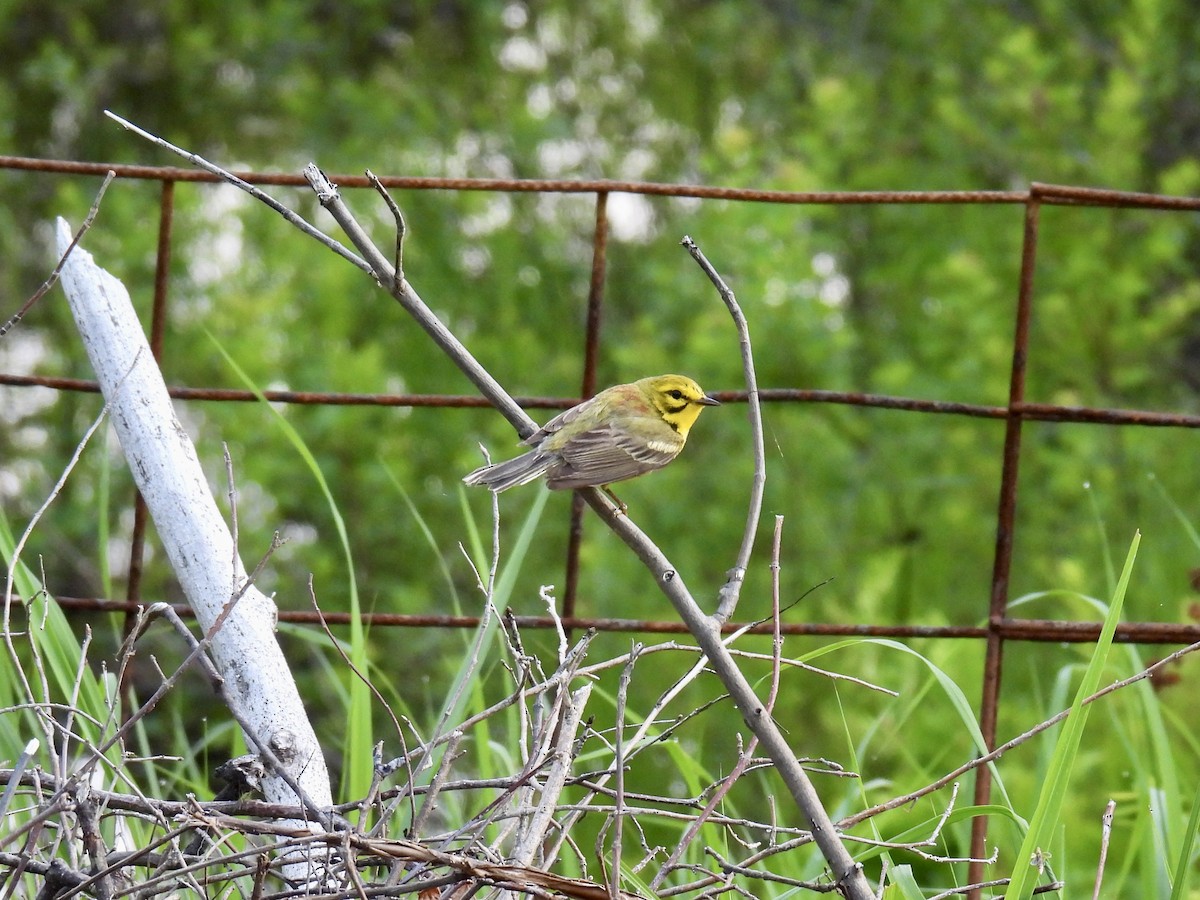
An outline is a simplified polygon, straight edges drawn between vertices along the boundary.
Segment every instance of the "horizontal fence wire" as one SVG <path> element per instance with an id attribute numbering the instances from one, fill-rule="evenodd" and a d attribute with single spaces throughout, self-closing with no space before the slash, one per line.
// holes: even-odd
<path id="1" fill-rule="evenodd" d="M 1025 421 L 1092 423 L 1105 426 L 1200 427 L 1200 416 L 1158 411 L 1069 406 L 1026 402 L 1024 392 L 1040 209 L 1045 205 L 1200 211 L 1200 198 L 1034 183 L 1024 191 L 841 191 L 797 192 L 621 181 L 408 177 L 379 177 L 388 189 L 583 194 L 595 197 L 596 211 L 581 390 L 582 398 L 594 393 L 606 264 L 608 195 L 614 192 L 740 202 L 807 205 L 982 204 L 1024 206 L 1025 217 L 1021 275 L 1012 350 L 1013 367 L 1008 404 L 995 406 L 854 392 L 794 389 L 763 389 L 759 397 L 770 403 L 820 403 L 1002 420 L 1006 423 L 989 612 L 984 626 L 943 626 L 800 623 L 782 623 L 782 634 L 839 637 L 853 636 L 977 640 L 985 642 L 980 727 L 987 745 L 994 748 L 1002 674 L 1001 662 L 1005 641 L 1072 643 L 1096 641 L 1100 623 L 1009 617 L 1006 609 L 1019 478 L 1021 425 Z M 79 177 L 115 174 L 117 178 L 158 181 L 162 186 L 151 344 L 156 359 L 160 359 L 166 317 L 175 183 L 221 183 L 215 175 L 193 169 L 0 156 L 0 169 Z M 517 616 L 517 625 L 527 628 L 565 628 L 670 635 L 688 633 L 681 622 L 577 616 L 575 606 L 583 504 L 578 496 L 572 506 L 561 617 Z M 262 395 L 274 402 L 309 405 L 460 408 L 488 406 L 482 397 L 457 395 L 371 394 L 266 390 Z M 140 580 L 146 519 L 145 506 L 137 496 L 126 599 L 56 597 L 65 611 L 125 613 L 127 625 L 141 605 Z M 1189 644 L 1200 641 L 1200 626 L 1149 622 L 1120 623 L 1115 640 L 1135 644 Z M 478 617 L 367 613 L 360 618 L 375 627 L 475 628 Z M 0 385 L 97 393 L 97 383 L 82 379 L 0 372 Z M 259 397 L 250 391 L 176 385 L 168 390 L 175 399 L 217 402 L 256 402 Z M 301 174 L 239 172 L 234 174 L 253 185 L 309 188 Z M 281 610 L 279 618 L 284 622 L 346 624 L 349 614 Z M 516 400 L 525 408 L 563 409 L 580 398 L 523 397 Z M 985 857 L 986 816 L 973 819 L 971 856 Z M 980 768 L 973 801 L 982 807 L 990 801 L 990 769 Z M 372 188 L 366 175 L 330 175 L 341 188 Z M 771 624 L 729 623 L 727 631 L 749 626 L 750 633 L 771 634 Z M 721 402 L 746 402 L 745 392 L 716 392 Z M 971 863 L 969 881 L 981 881 L 982 863 Z M 175 611 L 188 616 L 189 610 L 180 604 Z"/>
<path id="2" fill-rule="evenodd" d="M 1200 210 L 1200 198 L 1037 183 L 1033 183 L 1028 190 L 1002 191 L 837 191 L 801 192 L 605 180 L 561 180 L 379 176 L 379 182 L 390 189 L 594 194 L 621 193 L 767 203 L 829 205 L 850 204 L 998 204 L 1020 205 L 1035 200 L 1048 205 L 1076 205 L 1173 210 Z M 56 174 L 104 176 L 112 170 L 117 178 L 177 182 L 222 183 L 221 179 L 207 172 L 185 168 L 54 160 L 0 155 L 0 168 Z M 303 174 L 234 171 L 236 176 L 253 185 L 309 188 Z M 341 187 L 372 188 L 372 182 L 364 175 L 339 174 L 327 176 Z"/>
<path id="3" fill-rule="evenodd" d="M 877 625 L 850 623 L 780 622 L 777 628 L 785 636 L 914 638 L 919 639 L 986 639 L 990 628 L 982 626 Z M 681 621 L 598 617 L 562 617 L 515 615 L 512 620 L 519 628 L 580 630 L 591 629 L 602 632 L 688 635 L 688 629 Z M 1008 640 L 1050 643 L 1094 643 L 1101 631 L 1100 622 L 1005 618 L 994 624 L 994 630 Z M 1147 622 L 1117 624 L 1114 641 L 1128 644 L 1188 644 L 1200 642 L 1200 625 Z M 369 627 L 475 629 L 483 620 L 480 616 L 465 615 L 362 612 L 354 619 Z M 144 603 L 98 598 L 55 596 L 55 602 L 67 611 L 107 613 L 135 613 Z M 349 612 L 279 609 L 277 619 L 288 624 L 347 625 L 353 620 Z M 722 634 L 774 635 L 776 627 L 769 622 L 748 624 L 723 623 Z M 170 606 L 180 618 L 195 618 L 189 606 L 173 602 Z"/>
<path id="4" fill-rule="evenodd" d="M 768 403 L 820 403 L 1003 420 L 1012 416 L 1033 421 L 1192 428 L 1200 428 L 1200 415 L 1152 411 L 1101 408 L 1032 403 L 1015 403 L 1008 407 L 922 399 L 868 393 L 822 390 L 766 388 L 759 391 L 759 400 Z M 488 408 L 487 399 L 474 395 L 339 393 L 263 389 L 260 397 L 272 402 L 301 405 L 427 408 Z M 52 376 L 37 376 L 0 373 L 0 384 L 92 393 L 100 393 L 96 381 Z M 192 401 L 259 402 L 260 394 L 242 389 L 167 386 L 171 398 Z M 515 401 L 525 409 L 565 409 L 579 402 L 580 397 L 516 396 Z M 745 403 L 748 395 L 743 391 L 710 391 L 710 395 L 722 403 Z"/>

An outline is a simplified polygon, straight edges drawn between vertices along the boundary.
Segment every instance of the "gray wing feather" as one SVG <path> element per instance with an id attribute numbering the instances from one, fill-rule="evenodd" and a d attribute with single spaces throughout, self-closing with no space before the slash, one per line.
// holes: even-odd
<path id="1" fill-rule="evenodd" d="M 684 444 L 668 439 L 650 443 L 630 438 L 624 431 L 605 426 L 573 437 L 560 451 L 561 460 L 547 471 L 547 484 L 554 490 L 608 484 L 627 479 L 664 466 L 676 457 Z"/>
<path id="2" fill-rule="evenodd" d="M 533 481 L 551 467 L 554 462 L 554 457 L 534 450 L 508 461 L 482 467 L 470 473 L 462 479 L 469 485 L 483 484 L 496 493 Z"/>

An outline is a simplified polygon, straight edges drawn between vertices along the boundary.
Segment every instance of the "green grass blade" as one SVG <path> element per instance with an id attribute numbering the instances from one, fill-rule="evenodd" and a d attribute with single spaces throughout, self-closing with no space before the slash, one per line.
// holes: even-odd
<path id="1" fill-rule="evenodd" d="M 923 900 L 925 895 L 916 881 L 911 865 L 902 865 L 889 870 L 888 877 L 888 885 L 883 894 L 884 900 Z"/>
<path id="2" fill-rule="evenodd" d="M 1038 874 L 1037 868 L 1026 863 L 1039 848 L 1048 848 L 1054 840 L 1071 772 L 1079 749 L 1090 708 L 1082 705 L 1084 699 L 1096 690 L 1106 663 L 1140 541 L 1140 532 L 1135 534 L 1096 646 L 1073 701 L 1070 714 L 1064 723 L 1054 750 L 1035 812 L 1016 860 L 1012 879 L 1005 893 L 1006 900 L 1031 897 Z"/>
<path id="3" fill-rule="evenodd" d="M 1200 787 L 1193 798 L 1192 808 L 1184 838 L 1181 842 L 1180 850 L 1172 879 L 1171 900 L 1181 900 L 1190 895 L 1190 883 L 1191 867 L 1189 863 L 1191 857 L 1197 831 L 1200 826 Z"/>
<path id="4" fill-rule="evenodd" d="M 456 675 L 451 689 L 439 717 L 438 732 L 439 736 L 447 724 L 461 721 L 466 703 L 479 699 L 485 650 L 494 637 L 499 624 L 498 616 L 485 615 L 475 633 Z M 549 496 L 549 491 L 543 488 L 537 492 L 510 551 L 504 557 L 494 585 L 493 603 L 498 613 L 502 615 L 508 606 L 522 565 L 534 538 L 537 526 Z M 489 741 L 486 723 L 481 723 L 475 735 L 484 747 Z M 487 579 L 486 569 L 480 569 L 480 577 Z M 435 765 L 425 772 L 433 772 Z"/>
<path id="5" fill-rule="evenodd" d="M 367 673 L 369 665 L 365 630 L 363 626 L 352 552 L 347 530 L 331 490 L 316 460 L 294 427 L 264 396 L 258 387 L 210 332 L 209 337 L 235 373 L 273 415 L 279 428 L 308 468 L 325 499 L 336 529 L 345 560 L 350 619 L 349 657 L 359 672 Z M 346 736 L 343 747 L 342 796 L 356 798 L 364 796 L 370 787 L 372 775 L 372 696 L 368 687 L 356 675 L 350 681 Z"/>
<path id="6" fill-rule="evenodd" d="M 1158 479 L 1152 477 L 1152 481 L 1163 501 L 1170 509 L 1193 544 L 1200 550 L 1200 534 L 1185 511 L 1172 499 Z"/>
<path id="7" fill-rule="evenodd" d="M 1090 484 L 1085 484 L 1085 490 L 1096 531 L 1100 539 L 1099 544 L 1106 580 L 1105 585 L 1108 594 L 1111 595 L 1115 589 L 1116 583 L 1116 576 L 1115 565 L 1109 543 L 1105 535 L 1104 522 L 1096 497 L 1095 493 Z"/>
<path id="8" fill-rule="evenodd" d="M 960 721 L 969 734 L 977 752 L 981 755 L 986 754 L 988 750 L 971 704 L 959 686 L 948 674 L 929 658 L 905 644 L 887 639 L 869 638 L 853 638 L 823 646 L 802 656 L 803 661 L 809 662 L 831 652 L 865 643 L 891 648 L 913 656 L 927 668 L 951 704 Z M 989 763 L 997 787 L 1006 803 L 1008 798 L 1000 773 L 994 763 Z"/>
<path id="9" fill-rule="evenodd" d="M 65 702 L 74 693 L 77 676 L 80 680 L 76 704 L 84 716 L 77 718 L 76 730 L 86 741 L 99 742 L 100 733 L 87 717 L 103 723 L 109 718 L 109 708 L 103 684 L 88 665 L 81 665 L 83 647 L 59 605 L 42 592 L 39 580 L 23 561 L 14 561 L 17 539 L 4 515 L 0 515 L 0 557 L 4 562 L 4 572 L 0 574 L 0 591 L 4 588 L 4 579 L 8 571 L 12 572 L 14 593 L 30 599 L 25 608 L 24 617 L 28 623 L 23 640 L 40 655 L 49 678 L 50 695 L 43 697 L 24 697 L 20 686 L 22 681 L 13 666 L 27 664 L 16 661 L 6 652 L 0 654 L 0 701 L 6 708 L 19 707 L 28 702 Z M 42 729 L 31 713 L 27 713 L 26 725 L 9 732 L 13 739 L 10 749 L 0 747 L 0 752 L 12 758 L 31 736 L 42 736 Z M 14 645 L 20 649 L 22 640 L 13 640 Z M 31 678 L 35 691 L 39 681 Z M 109 753 L 110 758 L 117 754 L 114 750 Z"/>
<path id="10" fill-rule="evenodd" d="M 388 479 L 394 487 L 411 514 L 413 519 L 433 554 L 446 585 L 447 593 L 451 600 L 456 611 L 461 611 L 461 603 L 450 567 L 443 552 L 426 520 L 392 469 L 381 460 L 381 464 Z"/>

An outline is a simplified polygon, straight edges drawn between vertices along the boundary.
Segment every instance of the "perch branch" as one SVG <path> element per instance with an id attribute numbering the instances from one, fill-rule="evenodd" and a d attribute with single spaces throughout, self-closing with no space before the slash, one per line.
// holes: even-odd
<path id="1" fill-rule="evenodd" d="M 739 778 L 747 771 L 758 743 L 755 736 L 744 750 L 739 749 L 737 760 L 732 770 L 716 789 L 700 814 L 689 825 L 683 836 L 651 882 L 651 890 L 657 890 L 699 832 L 704 823 L 709 819 Z M 771 684 L 767 700 L 768 715 L 773 709 L 777 696 L 781 671 L 782 641 L 780 621 L 779 573 L 783 516 L 776 516 L 772 548 L 772 618 L 773 626 Z"/>

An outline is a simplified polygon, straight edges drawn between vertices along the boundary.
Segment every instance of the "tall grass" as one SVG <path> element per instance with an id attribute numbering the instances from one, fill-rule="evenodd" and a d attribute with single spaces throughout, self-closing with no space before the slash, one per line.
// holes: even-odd
<path id="1" fill-rule="evenodd" d="M 1036 806 L 1016 860 L 1014 871 L 1005 895 L 1007 900 L 1031 897 L 1038 879 L 1043 873 L 1041 863 L 1046 849 L 1055 842 L 1067 790 L 1090 711 L 1082 702 L 1096 691 L 1106 663 L 1122 608 L 1140 541 L 1140 534 L 1134 537 L 1096 645 L 1071 706 L 1071 711 L 1060 732 Z M 1030 860 L 1034 865 L 1022 865 L 1022 860 Z"/>

